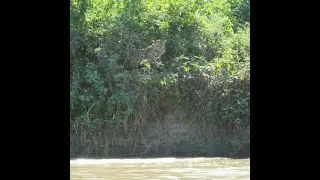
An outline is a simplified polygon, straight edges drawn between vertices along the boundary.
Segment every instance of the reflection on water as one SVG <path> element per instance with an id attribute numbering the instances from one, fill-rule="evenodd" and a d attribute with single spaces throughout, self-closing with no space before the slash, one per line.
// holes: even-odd
<path id="1" fill-rule="evenodd" d="M 181 159 L 171 158 L 158 158 L 154 159 L 108 159 L 94 160 L 86 159 L 70 160 L 70 179 L 78 180 L 83 179 L 148 179 L 152 180 L 161 179 L 204 179 L 225 180 L 229 179 L 231 180 L 250 179 L 250 159 L 238 159 L 216 158 L 185 158 Z"/>

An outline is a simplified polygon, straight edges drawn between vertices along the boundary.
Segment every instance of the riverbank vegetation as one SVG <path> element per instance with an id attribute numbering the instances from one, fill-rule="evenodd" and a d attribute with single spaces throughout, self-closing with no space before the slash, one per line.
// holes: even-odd
<path id="1" fill-rule="evenodd" d="M 213 138 L 213 134 L 220 134 L 224 138 L 221 143 L 239 140 L 237 144 L 250 143 L 250 14 L 250 0 L 89 0 L 70 0 L 70 7 L 70 157 L 89 156 L 104 157 L 117 154 L 109 152 L 114 142 L 120 135 L 129 136 L 136 133 L 143 137 L 143 130 L 150 123 L 179 108 L 184 109 L 187 114 L 184 122 L 198 127 L 204 132 L 207 139 Z M 158 67 L 146 60 L 141 61 L 139 67 L 130 67 L 125 62 L 131 59 L 127 57 L 128 43 L 138 48 L 145 48 L 158 39 L 166 39 L 165 52 L 161 57 L 161 63 Z M 135 138 L 129 143 L 136 144 Z M 141 153 L 147 152 L 141 149 Z"/>

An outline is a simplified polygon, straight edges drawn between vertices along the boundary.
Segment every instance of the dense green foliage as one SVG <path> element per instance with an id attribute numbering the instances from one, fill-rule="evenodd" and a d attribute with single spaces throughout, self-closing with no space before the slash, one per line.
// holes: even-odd
<path id="1" fill-rule="evenodd" d="M 71 0 L 70 9 L 70 103 L 70 137 L 73 144 L 82 144 L 72 150 L 74 154 L 80 154 L 80 147 L 86 147 L 85 136 L 93 136 L 108 130 L 125 129 L 125 131 L 134 131 L 146 124 L 148 120 L 165 114 L 176 107 L 183 107 L 188 110 L 191 123 L 199 123 L 209 129 L 214 127 L 228 131 L 248 128 L 250 124 L 249 99 L 250 101 L 250 0 L 90 0 Z M 141 63 L 141 67 L 134 69 L 124 66 L 124 61 L 126 57 L 126 43 L 123 35 L 128 29 L 138 37 L 132 42 L 139 48 L 144 48 L 149 45 L 155 40 L 162 38 L 166 39 L 166 52 L 161 59 L 164 65 L 159 68 L 152 67 L 146 60 Z M 77 137 L 81 137 L 78 143 Z"/>

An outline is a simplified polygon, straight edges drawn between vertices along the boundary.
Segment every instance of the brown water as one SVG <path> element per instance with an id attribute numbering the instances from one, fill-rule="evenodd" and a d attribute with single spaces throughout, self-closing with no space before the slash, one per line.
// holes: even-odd
<path id="1" fill-rule="evenodd" d="M 203 179 L 226 180 L 246 180 L 250 179 L 250 159 L 239 159 L 217 158 L 185 158 L 181 159 L 171 158 L 159 158 L 155 159 L 108 159 L 94 160 L 86 159 L 70 160 L 70 179 L 77 180 L 88 179 L 93 180 L 104 179 L 146 179 L 150 180 L 169 179 Z"/>

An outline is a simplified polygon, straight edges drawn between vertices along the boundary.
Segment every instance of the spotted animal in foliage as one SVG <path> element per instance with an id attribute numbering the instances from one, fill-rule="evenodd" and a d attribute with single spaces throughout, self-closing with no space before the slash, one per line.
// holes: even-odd
<path id="1" fill-rule="evenodd" d="M 127 55 L 126 61 L 131 67 L 135 67 L 139 66 L 140 62 L 145 59 L 149 60 L 150 63 L 155 65 L 157 66 L 160 64 L 162 64 L 160 60 L 162 55 L 165 53 L 165 44 L 166 40 L 157 40 L 151 45 L 144 49 L 137 49 L 133 44 L 134 38 L 136 38 L 136 36 L 135 35 L 129 36 L 127 33 L 124 38 L 127 39 L 126 43 L 127 47 L 126 51 Z"/>

